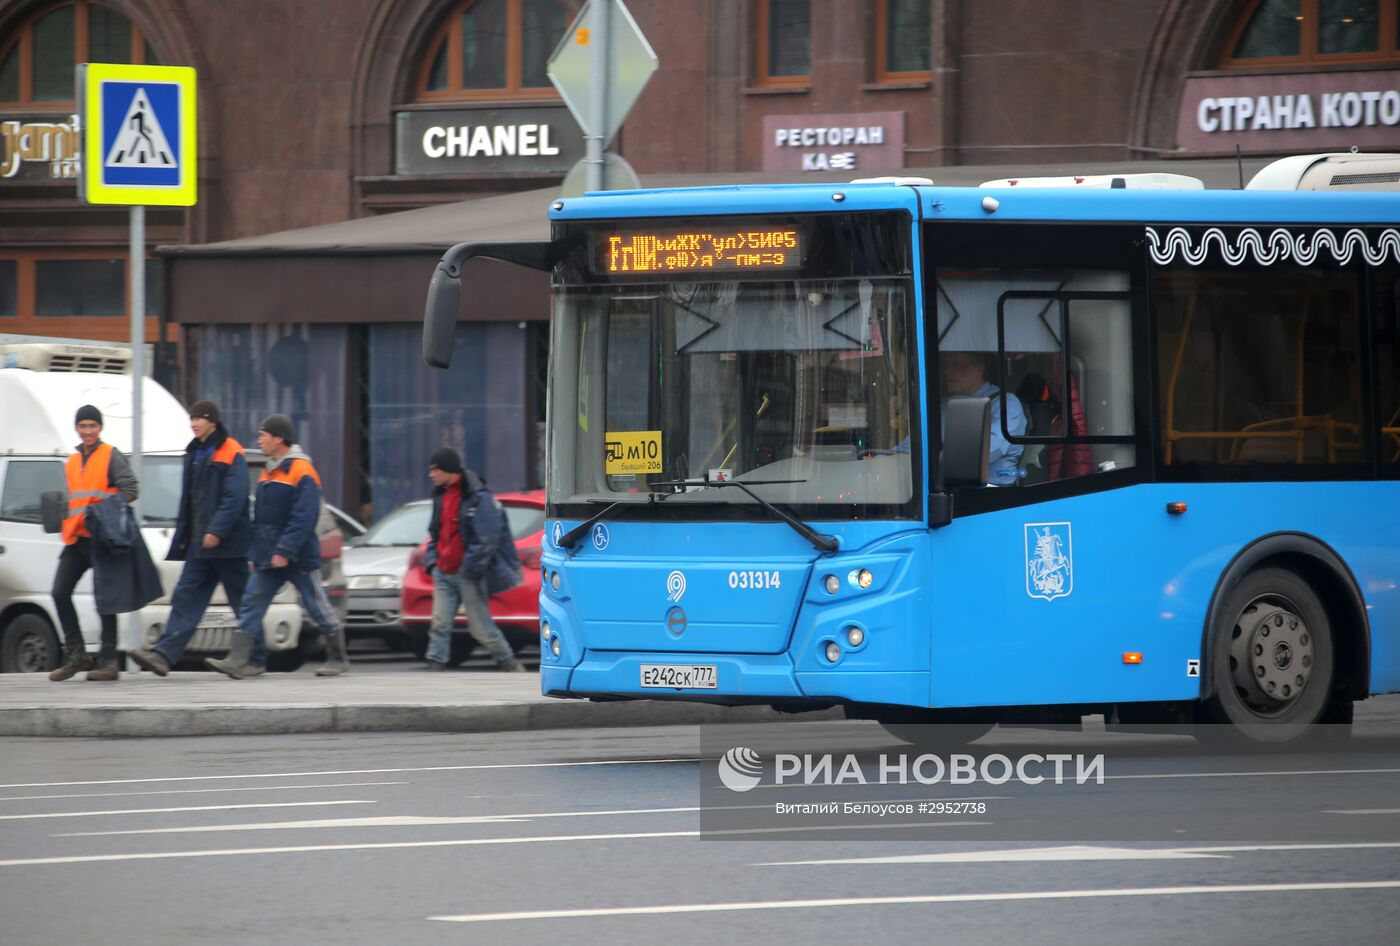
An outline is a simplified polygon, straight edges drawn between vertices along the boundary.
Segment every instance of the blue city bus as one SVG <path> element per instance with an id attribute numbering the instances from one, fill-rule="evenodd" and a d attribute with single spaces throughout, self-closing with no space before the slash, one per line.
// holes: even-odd
<path id="1" fill-rule="evenodd" d="M 1400 194 L 1136 189 L 1128 176 L 1108 188 L 940 187 L 916 180 L 620 191 L 554 201 L 549 243 L 458 245 L 443 258 L 429 290 L 424 359 L 447 368 L 464 264 L 480 256 L 550 271 L 553 289 L 541 628 L 543 693 L 561 698 L 683 700 L 799 711 L 836 706 L 902 734 L 914 723 L 1072 722 L 1099 712 L 1112 724 L 1220 722 L 1267 742 L 1293 741 L 1318 722 L 1350 723 L 1354 701 L 1400 689 Z"/>

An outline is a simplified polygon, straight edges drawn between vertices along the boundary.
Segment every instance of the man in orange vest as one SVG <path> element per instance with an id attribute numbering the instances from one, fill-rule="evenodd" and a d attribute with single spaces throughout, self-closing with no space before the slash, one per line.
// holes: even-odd
<path id="1" fill-rule="evenodd" d="M 119 493 L 129 502 L 134 501 L 139 493 L 138 483 L 124 455 L 114 447 L 101 441 L 102 413 L 94 405 L 83 405 L 75 414 L 75 427 L 81 442 L 66 463 L 68 514 L 63 523 L 62 536 L 65 546 L 60 556 L 51 592 L 65 639 L 66 658 L 63 664 L 49 674 L 54 682 L 66 680 L 86 669 L 88 680 L 115 681 L 120 675 L 116 660 L 117 624 L 115 614 L 101 614 L 101 646 L 96 664 L 87 652 L 71 594 L 79 580 L 93 565 L 92 541 L 84 520 L 87 507 Z"/>
<path id="2" fill-rule="evenodd" d="M 233 613 L 237 615 L 248 580 L 248 556 L 251 534 L 248 469 L 243 446 L 228 433 L 216 404 L 208 400 L 198 400 L 189 408 L 190 424 L 194 437 L 185 450 L 181 502 L 167 560 L 185 562 L 171 599 L 170 617 L 160 638 L 151 648 L 132 650 L 128 656 L 143 669 L 164 677 L 180 659 L 199 626 L 215 588 L 221 583 Z M 265 669 L 265 648 L 256 647 L 249 666 L 256 674 Z"/>

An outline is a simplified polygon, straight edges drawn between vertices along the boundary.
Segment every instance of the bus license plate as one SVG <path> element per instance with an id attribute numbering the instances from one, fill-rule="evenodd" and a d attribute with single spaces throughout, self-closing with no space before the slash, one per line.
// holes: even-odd
<path id="1" fill-rule="evenodd" d="M 645 664 L 640 666 L 640 686 L 647 688 L 670 688 L 674 689 L 703 688 L 708 689 L 717 688 L 717 667 L 713 665 L 661 665 Z"/>

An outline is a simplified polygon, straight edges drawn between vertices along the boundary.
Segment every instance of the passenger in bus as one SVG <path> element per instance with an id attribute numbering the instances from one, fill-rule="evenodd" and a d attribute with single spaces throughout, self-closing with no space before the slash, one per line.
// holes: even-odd
<path id="1" fill-rule="evenodd" d="M 991 397 L 990 447 L 989 452 L 989 486 L 1012 486 L 1017 484 L 1022 473 L 1019 463 L 1024 449 L 1023 445 L 1009 442 L 1002 430 L 1000 388 L 987 381 L 992 355 L 965 351 L 952 351 L 944 353 L 942 365 L 945 387 L 949 397 Z M 1027 421 L 1021 401 L 1013 394 L 1007 394 L 1004 400 L 1007 407 L 1007 430 L 1015 437 L 1025 436 Z M 940 422 L 943 413 L 940 406 Z"/>

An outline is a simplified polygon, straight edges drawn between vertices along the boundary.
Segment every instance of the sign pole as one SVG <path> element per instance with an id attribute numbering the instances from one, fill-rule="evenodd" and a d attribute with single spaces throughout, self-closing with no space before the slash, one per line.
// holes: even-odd
<path id="1" fill-rule="evenodd" d="M 144 361 L 145 289 L 144 280 L 145 206 L 138 204 L 130 206 L 129 261 L 131 360 L 132 384 L 132 435 L 130 460 L 131 468 L 141 491 L 148 487 L 143 478 L 143 408 L 142 397 L 145 372 Z M 129 641 L 136 647 L 143 646 L 140 611 L 134 611 L 126 615 Z M 141 520 L 137 511 L 138 526 Z"/>
<path id="2" fill-rule="evenodd" d="M 604 150 L 608 127 L 606 117 L 608 74 L 610 66 L 608 53 L 609 41 L 608 30 L 612 0 L 592 0 L 592 28 L 590 59 L 589 88 L 591 112 L 585 130 L 587 177 L 587 190 L 598 191 L 604 189 Z"/>
<path id="3" fill-rule="evenodd" d="M 137 204 L 130 207 L 129 281 L 130 287 L 130 316 L 132 391 L 132 437 L 130 462 L 134 474 L 140 483 L 143 471 L 142 453 L 143 441 L 142 390 L 145 373 L 144 358 L 145 288 L 144 281 L 145 206 Z"/>

